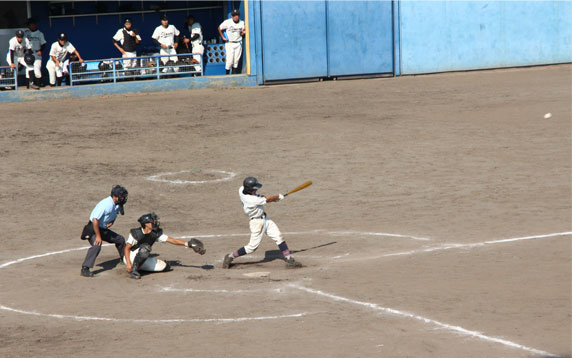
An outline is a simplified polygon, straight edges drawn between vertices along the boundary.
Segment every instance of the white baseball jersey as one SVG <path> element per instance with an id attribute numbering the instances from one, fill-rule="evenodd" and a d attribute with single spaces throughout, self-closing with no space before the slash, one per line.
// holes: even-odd
<path id="1" fill-rule="evenodd" d="M 40 51 L 42 45 L 46 44 L 46 41 L 44 35 L 41 31 L 38 30 L 34 31 L 29 30 L 31 29 L 26 29 L 25 31 L 24 29 L 25 37 L 30 41 L 32 48 L 34 52 Z"/>
<path id="2" fill-rule="evenodd" d="M 239 196 L 242 203 L 245 214 L 250 218 L 259 218 L 263 215 L 264 211 L 264 206 L 267 202 L 265 197 L 259 194 L 243 194 L 244 187 L 242 185 L 239 189 Z"/>
<path id="3" fill-rule="evenodd" d="M 192 38 L 195 34 L 198 34 L 199 36 L 196 40 L 192 40 L 191 43 L 193 47 L 200 46 L 202 46 L 203 37 L 201 24 L 197 22 L 194 22 L 189 28 L 190 33 Z"/>
<path id="4" fill-rule="evenodd" d="M 131 244 L 132 246 L 136 245 L 138 241 L 131 235 L 131 232 L 126 242 L 127 244 Z M 163 234 L 156 240 L 159 242 L 166 242 L 168 237 L 167 235 Z M 141 227 L 141 229 L 143 233 L 143 229 Z"/>
<path id="5" fill-rule="evenodd" d="M 124 28 L 120 28 L 113 37 L 114 40 L 120 42 L 122 46 L 124 43 L 124 31 L 123 33 Z M 140 35 L 136 35 L 136 39 L 140 41 L 141 41 L 141 39 Z M 130 31 L 124 30 L 131 34 L 133 34 L 133 30 Z"/>
<path id="6" fill-rule="evenodd" d="M 219 26 L 221 30 L 226 30 L 227 37 L 230 42 L 238 42 L 242 41 L 242 32 L 245 28 L 244 21 L 241 20 L 237 23 L 234 22 L 233 19 L 228 19 L 224 21 Z"/>
<path id="7" fill-rule="evenodd" d="M 23 38 L 22 43 L 18 42 L 17 38 L 15 36 L 9 40 L 9 50 L 13 51 L 15 57 L 23 57 L 25 53 L 25 50 L 30 49 L 31 49 L 31 45 L 29 40 L 25 37 Z"/>
<path id="8" fill-rule="evenodd" d="M 68 53 L 70 54 L 75 52 L 76 50 L 74 46 L 73 46 L 68 40 L 64 46 L 60 46 L 59 42 L 57 41 L 52 44 L 49 54 L 50 56 L 54 56 L 59 62 L 63 62 L 63 61 Z"/>
<path id="9" fill-rule="evenodd" d="M 174 26 L 170 25 L 166 28 L 161 25 L 156 28 L 152 34 L 152 38 L 156 40 L 161 44 L 171 47 L 174 45 L 174 37 L 180 34 L 179 30 Z"/>

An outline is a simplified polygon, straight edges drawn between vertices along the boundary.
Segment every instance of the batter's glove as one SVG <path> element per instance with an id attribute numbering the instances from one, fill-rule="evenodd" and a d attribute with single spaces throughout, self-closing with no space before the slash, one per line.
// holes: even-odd
<path id="1" fill-rule="evenodd" d="M 194 238 L 189 241 L 186 244 L 187 247 L 192 249 L 197 253 L 201 255 L 204 255 L 206 252 L 206 248 L 205 250 L 203 243 L 199 240 Z"/>

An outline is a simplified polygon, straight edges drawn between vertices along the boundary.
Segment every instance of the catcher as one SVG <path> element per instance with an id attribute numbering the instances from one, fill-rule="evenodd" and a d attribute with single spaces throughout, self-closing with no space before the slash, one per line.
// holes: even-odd
<path id="1" fill-rule="evenodd" d="M 195 239 L 185 242 L 179 239 L 169 237 L 163 233 L 159 221 L 159 217 L 154 213 L 149 213 L 141 216 L 138 220 L 141 226 L 140 228 L 135 228 L 131 230 L 124 250 L 124 260 L 127 271 L 132 279 L 140 279 L 141 275 L 139 271 L 158 272 L 162 272 L 171 271 L 171 268 L 167 262 L 150 256 L 153 244 L 157 241 L 162 242 L 168 242 L 174 245 L 178 245 L 193 249 L 197 253 L 201 255 L 206 253 L 203 243 L 199 240 Z"/>

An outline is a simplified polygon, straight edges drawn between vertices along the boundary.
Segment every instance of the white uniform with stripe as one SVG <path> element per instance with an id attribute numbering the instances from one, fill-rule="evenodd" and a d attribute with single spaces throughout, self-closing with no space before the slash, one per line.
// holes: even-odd
<path id="1" fill-rule="evenodd" d="M 42 78 L 41 68 L 42 60 L 42 56 L 36 53 L 41 50 L 42 45 L 46 45 L 46 41 L 43 33 L 39 30 L 33 31 L 27 28 L 24 32 L 26 38 L 30 41 L 35 58 L 34 65 L 33 63 L 34 73 L 36 78 Z"/>
<path id="2" fill-rule="evenodd" d="M 175 36 L 179 36 L 180 32 L 176 27 L 172 25 L 168 25 L 166 28 L 161 25 L 156 28 L 152 34 L 152 38 L 158 41 L 159 43 L 168 47 L 167 49 L 161 48 L 160 51 L 160 55 L 175 55 L 177 51 L 173 48 L 174 44 L 174 40 Z M 176 62 L 178 60 L 177 56 L 173 56 L 169 57 L 162 57 L 161 61 L 164 65 L 170 60 Z"/>
<path id="3" fill-rule="evenodd" d="M 76 51 L 75 47 L 68 41 L 62 47 L 57 40 L 51 46 L 49 54 L 50 58 L 47 63 L 46 67 L 49 73 L 49 81 L 51 85 L 56 85 L 56 77 L 62 77 L 64 73 L 64 61 L 67 54 L 71 54 Z M 52 56 L 56 58 L 59 62 L 59 66 L 52 60 Z"/>
<path id="4" fill-rule="evenodd" d="M 164 270 L 167 266 L 166 262 L 155 257 L 148 257 L 144 262 L 139 268 L 138 271 L 156 272 L 160 272 Z M 133 264 L 135 258 L 140 249 L 140 248 L 135 249 L 137 250 L 130 251 L 130 262 Z M 136 245 L 138 241 L 133 237 L 130 233 L 126 243 L 132 245 L 132 246 Z M 167 241 L 168 235 L 163 234 L 156 240 L 163 243 Z M 124 258 L 124 263 L 127 264 L 125 257 Z M 144 230 L 141 228 L 142 232 Z"/>
<path id="5" fill-rule="evenodd" d="M 264 206 L 267 202 L 264 196 L 257 194 L 243 194 L 244 187 L 242 185 L 239 189 L 239 196 L 242 203 L 244 212 L 250 219 L 249 223 L 251 234 L 249 243 L 244 247 L 247 254 L 254 252 L 260 244 L 264 234 L 268 235 L 271 239 L 275 241 L 277 245 L 281 244 L 284 240 L 282 235 L 279 229 L 272 219 L 265 215 Z"/>
<path id="6" fill-rule="evenodd" d="M 225 44 L 225 50 L 226 60 L 225 69 L 228 70 L 232 67 L 236 69 L 238 65 L 242 52 L 242 32 L 245 28 L 244 21 L 240 20 L 236 24 L 232 18 L 224 21 L 219 26 L 221 30 L 226 30 L 228 40 Z"/>
<path id="7" fill-rule="evenodd" d="M 12 64 L 10 53 L 11 50 L 13 52 L 14 62 L 15 65 L 21 64 L 26 68 L 25 73 L 26 78 L 29 78 L 29 74 L 28 72 L 33 70 L 33 66 L 26 64 L 24 60 L 25 51 L 31 49 L 31 43 L 25 36 L 22 40 L 22 42 L 18 42 L 17 38 L 14 35 L 9 41 L 9 49 L 6 60 L 9 66 Z"/>

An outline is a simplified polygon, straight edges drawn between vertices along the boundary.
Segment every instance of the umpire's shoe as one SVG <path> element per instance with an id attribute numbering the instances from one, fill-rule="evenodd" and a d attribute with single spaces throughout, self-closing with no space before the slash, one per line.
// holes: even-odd
<path id="1" fill-rule="evenodd" d="M 94 274 L 90 271 L 89 267 L 83 266 L 82 267 L 81 272 L 81 276 L 88 277 L 94 277 Z"/>
<path id="2" fill-rule="evenodd" d="M 229 269 L 232 262 L 234 258 L 232 255 L 233 254 L 229 254 L 224 257 L 222 267 L 224 269 Z"/>

